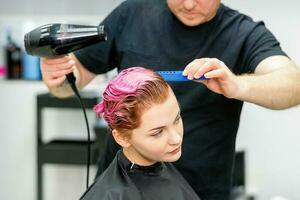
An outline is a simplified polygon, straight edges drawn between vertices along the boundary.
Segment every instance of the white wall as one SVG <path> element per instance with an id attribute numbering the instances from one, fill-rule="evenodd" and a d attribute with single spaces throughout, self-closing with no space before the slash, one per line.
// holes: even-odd
<path id="1" fill-rule="evenodd" d="M 243 110 L 236 148 L 247 150 L 247 189 L 249 193 L 257 194 L 260 200 L 267 200 L 276 195 L 281 195 L 293 200 L 300 200 L 300 184 L 298 180 L 300 176 L 300 160 L 297 152 L 300 152 L 299 137 L 300 107 L 282 111 L 272 111 L 250 104 L 246 104 Z M 34 82 L 14 81 L 6 82 L 0 81 L 0 178 L 0 199 L 11 200 L 31 200 L 35 198 L 35 162 L 36 158 L 35 141 L 35 96 L 37 92 L 46 91 L 45 87 L 42 83 Z M 15 28 L 17 40 L 22 43 L 22 34 L 36 25 L 53 22 L 72 22 L 96 24 L 114 7 L 122 0 L 89 0 L 87 4 L 83 5 L 76 1 L 64 0 L 41 1 L 31 0 L 24 2 L 16 0 L 6 1 L 0 0 L 0 27 L 5 28 L 7 24 Z M 263 19 L 267 25 L 281 42 L 283 48 L 294 61 L 300 66 L 300 42 L 299 38 L 300 32 L 300 15 L 298 11 L 300 7 L 300 2 L 296 0 L 277 1 L 267 0 L 262 1 L 256 0 L 224 0 L 223 2 L 248 14 L 258 20 Z M 76 199 L 85 188 L 85 168 L 76 166 L 65 166 L 47 165 L 45 179 L 46 200 L 57 200 Z M 53 137 L 53 131 L 57 135 L 61 133 L 64 137 L 68 137 L 75 132 L 79 133 L 74 137 L 85 137 L 85 130 L 84 125 L 79 123 L 83 120 L 81 113 L 76 111 L 67 111 L 60 113 L 50 110 L 45 113 L 49 124 L 45 129 L 47 138 Z M 0 50 L 4 43 L 4 34 L 2 28 L 0 34 Z M 58 122 L 65 124 L 65 129 L 54 125 Z M 91 124 L 93 120 L 93 115 L 89 113 Z M 73 128 L 74 121 L 78 122 Z"/>
<path id="2" fill-rule="evenodd" d="M 300 124 L 300 107 L 298 107 L 282 111 L 273 111 L 262 108 L 252 104 L 245 104 L 243 109 L 237 142 L 237 149 L 245 149 L 247 153 L 247 189 L 249 193 L 258 194 L 259 200 L 268 200 L 277 195 L 284 196 L 291 200 L 296 200 L 300 199 L 300 184 L 299 180 L 300 174 L 300 156 L 299 158 L 300 147 L 299 143 L 300 139 L 299 122 Z M 294 0 L 278 1 L 266 0 L 262 1 L 256 0 L 222 0 L 225 4 L 249 15 L 256 20 L 263 20 L 267 26 L 275 35 L 281 43 L 282 47 L 291 58 L 300 66 L 300 16 L 299 12 L 300 6 L 300 1 Z"/>

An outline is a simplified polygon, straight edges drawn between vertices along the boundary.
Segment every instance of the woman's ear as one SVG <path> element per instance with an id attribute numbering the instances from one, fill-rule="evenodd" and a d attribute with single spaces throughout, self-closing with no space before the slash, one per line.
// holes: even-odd
<path id="1" fill-rule="evenodd" d="M 124 148 L 129 147 L 131 145 L 129 141 L 129 137 L 128 134 L 124 133 L 122 133 L 119 131 L 115 129 L 113 129 L 112 132 L 112 134 L 115 140 L 118 144 Z"/>

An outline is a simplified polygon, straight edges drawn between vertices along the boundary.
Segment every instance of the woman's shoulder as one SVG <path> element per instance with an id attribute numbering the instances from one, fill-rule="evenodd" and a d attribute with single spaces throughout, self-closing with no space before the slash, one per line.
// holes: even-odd
<path id="1" fill-rule="evenodd" d="M 109 166 L 95 181 L 82 196 L 79 200 L 100 200 L 98 199 L 105 200 L 136 200 L 141 199 L 139 192 L 119 166 L 117 160 L 116 156 Z"/>
<path id="2" fill-rule="evenodd" d="M 116 169 L 115 169 L 117 165 L 116 164 L 116 157 L 111 163 L 107 169 L 96 179 L 95 180 L 91 186 L 86 190 L 80 199 L 81 200 L 88 200 L 105 199 L 103 198 L 111 196 L 109 193 L 111 192 L 110 188 L 113 188 L 112 181 L 114 180 L 111 180 L 110 176 L 114 174 Z M 106 199 L 108 199 L 108 198 L 104 198 Z"/>

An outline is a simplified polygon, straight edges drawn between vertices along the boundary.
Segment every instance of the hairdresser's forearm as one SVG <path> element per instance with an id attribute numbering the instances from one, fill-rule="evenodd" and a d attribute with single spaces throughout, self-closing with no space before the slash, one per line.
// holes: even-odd
<path id="1" fill-rule="evenodd" d="M 300 103 L 300 70 L 295 67 L 289 67 L 287 68 L 283 68 L 267 74 L 259 75 L 243 75 L 238 77 L 240 88 L 237 94 L 236 99 L 253 103 L 272 109 L 283 109 L 291 107 L 296 105 Z"/>

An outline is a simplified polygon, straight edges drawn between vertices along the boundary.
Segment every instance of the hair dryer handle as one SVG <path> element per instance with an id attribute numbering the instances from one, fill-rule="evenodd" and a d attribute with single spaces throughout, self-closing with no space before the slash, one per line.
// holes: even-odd
<path id="1" fill-rule="evenodd" d="M 72 72 L 68 74 L 67 73 L 66 77 L 69 83 L 72 84 L 74 83 L 75 84 L 76 79 L 73 72 Z"/>

